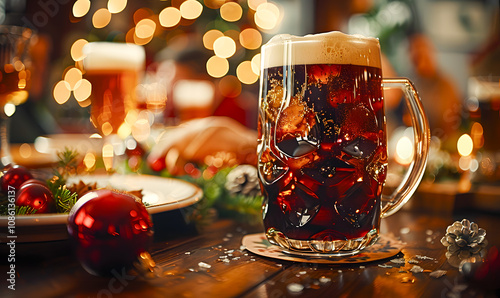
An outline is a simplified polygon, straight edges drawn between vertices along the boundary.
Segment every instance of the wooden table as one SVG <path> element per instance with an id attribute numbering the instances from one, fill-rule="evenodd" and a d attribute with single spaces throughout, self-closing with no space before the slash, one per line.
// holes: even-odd
<path id="1" fill-rule="evenodd" d="M 2 256 L 0 297 L 215 297 L 374 297 L 460 297 L 472 297 L 494 295 L 484 287 L 475 287 L 473 283 L 467 282 L 457 268 L 452 267 L 447 261 L 444 248 L 440 241 L 448 225 L 465 217 L 476 222 L 487 231 L 489 246 L 500 247 L 500 216 L 484 214 L 443 214 L 421 213 L 414 211 L 402 211 L 382 221 L 382 233 L 393 233 L 408 244 L 397 257 L 403 257 L 408 261 L 418 255 L 427 256 L 433 260 L 423 260 L 418 264 L 427 271 L 420 273 L 413 273 L 408 270 L 414 265 L 407 263 L 398 268 L 389 260 L 354 265 L 323 265 L 282 261 L 258 256 L 241 249 L 241 241 L 244 234 L 262 232 L 262 227 L 247 225 L 230 220 L 218 220 L 201 233 L 185 231 L 181 235 L 165 237 L 172 239 L 156 240 L 151 250 L 154 259 L 164 272 L 161 278 L 148 280 L 126 273 L 112 277 L 95 277 L 84 271 L 72 254 L 72 250 L 67 241 L 39 244 L 26 244 L 16 258 L 17 277 L 15 291 L 8 290 L 5 276 L 7 271 L 6 256 Z M 446 270 L 447 274 L 437 279 L 430 276 L 429 271 Z M 221 256 L 230 256 L 230 262 L 222 261 Z M 210 265 L 208 269 L 199 267 L 200 262 Z M 178 227 L 155 227 L 159 230 Z"/>

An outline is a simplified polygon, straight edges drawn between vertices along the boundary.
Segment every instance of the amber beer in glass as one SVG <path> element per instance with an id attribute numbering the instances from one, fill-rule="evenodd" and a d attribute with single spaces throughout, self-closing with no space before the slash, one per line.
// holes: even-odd
<path id="1" fill-rule="evenodd" d="M 8 104 L 18 105 L 23 103 L 28 99 L 30 80 L 30 61 L 29 53 L 32 43 L 33 33 L 31 29 L 23 27 L 4 25 L 0 25 L 0 126 L 0 168 L 13 162 L 10 155 L 9 140 L 9 131 L 8 127 L 9 117 L 5 111 L 5 106 Z"/>
<path id="2" fill-rule="evenodd" d="M 105 136 L 117 133 L 119 128 L 123 123 L 128 112 L 136 107 L 136 88 L 145 67 L 145 53 L 143 47 L 137 45 L 124 43 L 98 42 L 91 42 L 84 46 L 84 63 L 85 78 L 92 84 L 91 107 L 91 121 L 101 134 Z"/>
<path id="3" fill-rule="evenodd" d="M 260 90 L 258 164 L 261 187 L 265 198 L 263 204 L 263 217 L 266 234 L 269 241 L 291 252 L 339 255 L 348 255 L 357 253 L 378 239 L 381 218 L 392 214 L 407 201 L 420 181 L 426 164 L 429 133 L 426 119 L 416 93 L 411 83 L 405 79 L 386 80 L 382 78 L 380 47 L 377 39 L 343 34 L 339 31 L 302 37 L 280 35 L 271 39 L 262 49 L 261 86 Z M 398 87 L 404 89 L 413 118 L 415 129 L 416 153 L 412 170 L 401 186 L 392 196 L 385 198 L 382 193 L 387 173 L 387 143 L 383 91 L 383 87 Z"/>

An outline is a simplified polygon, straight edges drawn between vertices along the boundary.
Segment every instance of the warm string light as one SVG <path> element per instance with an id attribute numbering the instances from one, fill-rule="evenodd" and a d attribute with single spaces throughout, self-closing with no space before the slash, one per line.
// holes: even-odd
<path id="1" fill-rule="evenodd" d="M 107 6 L 108 9 L 111 13 L 116 14 L 121 12 L 126 8 L 127 4 L 127 0 L 109 0 Z"/>
<path id="2" fill-rule="evenodd" d="M 404 165 L 408 165 L 412 162 L 414 153 L 414 148 L 412 140 L 408 137 L 406 136 L 402 136 L 398 141 L 396 145 L 395 159 L 399 164 Z"/>
<path id="3" fill-rule="evenodd" d="M 473 141 L 471 137 L 467 134 L 463 134 L 458 140 L 457 144 L 457 148 L 458 152 L 461 156 L 467 157 L 467 156 L 471 155 L 471 154 L 473 150 Z"/>
<path id="4" fill-rule="evenodd" d="M 91 5 L 91 4 L 90 0 L 77 0 L 73 5 L 72 10 L 73 16 L 77 17 L 75 18 L 80 18 L 84 16 L 89 12 Z"/>
<path id="5" fill-rule="evenodd" d="M 161 26 L 162 26 L 167 28 L 176 26 L 181 20 L 182 16 L 180 10 L 174 7 L 167 7 L 161 11 L 159 15 L 159 19 Z"/>
<path id="6" fill-rule="evenodd" d="M 223 0 L 205 0 L 201 2 L 196 0 L 180 0 L 171 2 L 171 6 L 163 8 L 157 16 L 150 8 L 139 8 L 134 14 L 135 27 L 131 28 L 126 35 L 126 41 L 141 45 L 145 45 L 152 41 L 158 26 L 163 30 L 172 29 L 179 25 L 182 19 L 189 20 L 194 20 L 200 17 L 205 7 L 218 10 L 222 20 L 231 23 L 241 20 L 243 15 L 243 6 L 237 2 L 230 2 Z M 268 33 L 277 28 L 284 14 L 278 5 L 270 1 L 264 0 L 246 0 L 250 16 L 252 16 L 255 28 L 248 28 L 237 30 L 230 30 L 223 33 L 216 29 L 208 29 L 203 36 L 203 45 L 209 50 L 213 50 L 216 56 L 226 59 L 231 58 L 236 52 L 240 46 L 248 50 L 258 50 L 262 44 L 262 37 L 260 30 Z M 110 22 L 113 14 L 119 14 L 127 8 L 127 0 L 108 0 L 106 8 L 99 8 L 92 14 L 92 24 L 96 29 L 105 28 Z M 73 17 L 81 18 L 88 14 L 91 8 L 91 2 L 87 0 L 76 0 L 73 6 Z M 246 81 L 242 83 L 254 82 L 255 65 L 251 67 L 252 73 L 244 60 L 237 68 L 241 72 L 236 76 Z M 208 74 L 216 78 L 224 77 L 230 69 L 224 71 L 226 62 L 217 59 L 217 67 L 213 69 L 207 69 Z M 72 53 L 72 58 L 76 61 L 82 60 L 76 48 Z M 82 45 L 75 43 L 80 49 Z"/>
<path id="7" fill-rule="evenodd" d="M 103 28 L 107 26 L 110 23 L 112 15 L 108 9 L 106 8 L 101 8 L 96 11 L 92 17 L 92 22 L 93 26 L 97 29 Z"/>
<path id="8" fill-rule="evenodd" d="M 211 56 L 213 57 L 209 58 L 206 64 L 206 68 L 209 75 L 215 78 L 220 78 L 224 76 L 228 73 L 229 69 L 229 63 L 227 59 L 216 56 Z"/>
<path id="9" fill-rule="evenodd" d="M 181 5 L 179 11 L 180 9 L 181 15 L 182 17 L 188 20 L 193 20 L 199 17 L 201 14 L 203 10 L 203 5 L 199 2 L 195 0 L 185 0 Z"/>
<path id="10" fill-rule="evenodd" d="M 464 134 L 458 139 L 457 144 L 457 150 L 460 156 L 459 163 L 459 168 L 463 171 L 467 171 L 476 172 L 480 167 L 485 167 L 489 160 L 482 160 L 480 165 L 479 160 L 475 157 L 477 151 L 483 147 L 484 143 L 483 129 L 482 125 L 478 122 L 474 122 L 471 127 L 471 134 Z"/>
<path id="11" fill-rule="evenodd" d="M 62 80 L 56 83 L 53 89 L 53 96 L 55 100 L 58 104 L 63 104 L 68 101 L 72 94 L 81 107 L 85 107 L 90 104 L 90 100 L 88 100 L 91 94 L 92 87 L 89 81 L 83 78 L 81 70 L 75 67 L 70 67 L 65 73 Z M 77 42 L 82 43 L 79 39 Z"/>
<path id="12" fill-rule="evenodd" d="M 231 22 L 235 22 L 241 19 L 243 13 L 243 9 L 242 8 L 238 3 L 234 2 L 225 2 L 220 8 L 220 14 L 222 18 L 226 21 Z"/>
<path id="13" fill-rule="evenodd" d="M 213 56 L 206 62 L 206 71 L 211 77 L 224 79 L 218 85 L 222 93 L 228 96 L 237 96 L 241 91 L 241 84 L 254 84 L 258 80 L 260 69 L 260 54 L 255 54 L 248 61 L 242 57 L 260 48 L 263 42 L 262 32 L 270 33 L 278 27 L 283 17 L 283 11 L 277 4 L 266 0 L 247 0 L 246 5 L 242 5 L 241 1 L 209 0 L 199 1 L 193 0 L 172 1 L 170 6 L 164 7 L 157 14 L 149 8 L 143 7 L 136 10 L 133 14 L 134 24 L 125 35 L 125 41 L 141 45 L 146 45 L 163 32 L 173 30 L 185 24 L 189 25 L 203 14 L 204 9 L 218 10 L 222 22 L 231 23 L 231 27 L 218 26 L 216 21 L 208 27 L 203 35 L 203 46 L 208 50 L 213 51 Z M 82 61 L 84 57 L 82 50 L 84 46 L 88 41 L 84 39 L 78 39 L 71 45 L 70 54 L 76 66 L 66 69 L 62 79 L 53 86 L 53 97 L 58 104 L 64 104 L 73 96 L 80 106 L 85 107 L 90 106 L 91 83 L 82 77 Z M 91 0 L 76 0 L 72 7 L 72 15 L 76 18 L 90 17 L 92 26 L 97 29 L 108 28 L 114 15 L 122 13 L 127 7 L 128 0 L 108 0 L 106 7 L 92 7 Z M 141 135 L 139 139 L 143 137 L 138 131 L 144 131 L 140 126 L 149 121 L 140 120 L 139 124 L 134 123 L 140 119 L 136 116 L 134 122 L 126 122 L 119 129 L 119 133 L 122 138 L 132 135 L 135 127 L 136 135 Z M 247 16 L 253 21 L 252 27 L 238 28 L 237 22 L 244 20 L 244 9 L 248 10 Z M 16 110 L 7 105 L 4 110 L 8 114 Z M 236 75 L 229 75 L 230 69 L 236 69 Z M 234 63 L 239 63 L 233 68 L 229 67 Z M 183 24 L 182 20 L 192 21 Z M 107 131 L 106 127 L 102 127 L 102 131 Z M 222 31 L 218 28 L 227 28 Z"/>

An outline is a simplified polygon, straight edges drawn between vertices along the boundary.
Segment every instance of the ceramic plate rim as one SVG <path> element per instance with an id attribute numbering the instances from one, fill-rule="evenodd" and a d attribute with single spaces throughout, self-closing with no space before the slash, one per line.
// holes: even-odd
<path id="1" fill-rule="evenodd" d="M 113 178 L 117 179 L 121 178 L 128 179 L 132 177 L 136 179 L 159 180 L 164 182 L 169 181 L 174 183 L 183 184 L 192 189 L 192 193 L 188 196 L 171 202 L 164 203 L 148 206 L 147 209 L 150 214 L 151 215 L 167 211 L 178 209 L 192 205 L 200 201 L 203 195 L 201 188 L 189 182 L 176 178 L 164 177 L 149 175 L 125 175 L 120 174 L 106 175 L 102 175 L 94 175 L 76 176 L 71 178 L 73 181 L 84 177 L 105 180 L 109 180 Z M 13 227 L 18 226 L 56 225 L 62 224 L 66 224 L 68 216 L 68 214 L 42 214 L 38 215 L 15 215 L 15 223 Z M 7 227 L 10 216 L 2 215 L 0 217 L 0 227 Z"/>

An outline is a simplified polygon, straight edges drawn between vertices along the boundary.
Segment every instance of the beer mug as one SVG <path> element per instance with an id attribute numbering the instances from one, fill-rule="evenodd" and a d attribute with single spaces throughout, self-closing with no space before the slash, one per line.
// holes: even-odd
<path id="1" fill-rule="evenodd" d="M 280 246 L 289 252 L 339 256 L 356 254 L 376 241 L 379 235 L 381 219 L 395 213 L 408 201 L 416 189 L 423 175 L 427 161 L 430 133 L 427 120 L 415 89 L 409 79 L 382 79 L 380 47 L 378 39 L 333 32 L 301 37 L 286 35 L 275 36 L 262 47 L 259 109 L 258 172 L 264 197 L 262 209 L 266 236 L 271 243 Z M 407 173 L 400 186 L 389 196 L 382 195 L 387 173 L 387 147 L 383 92 L 383 88 L 402 88 L 412 119 L 415 143 L 414 158 Z"/>
<path id="2" fill-rule="evenodd" d="M 90 42 L 84 46 L 83 51 L 85 56 L 83 63 L 85 74 L 85 78 L 92 84 L 91 107 L 91 121 L 100 133 L 105 136 L 117 133 L 119 128 L 124 122 L 128 112 L 136 108 L 136 88 L 138 85 L 145 67 L 145 51 L 143 47 L 135 44 L 112 42 Z"/>

